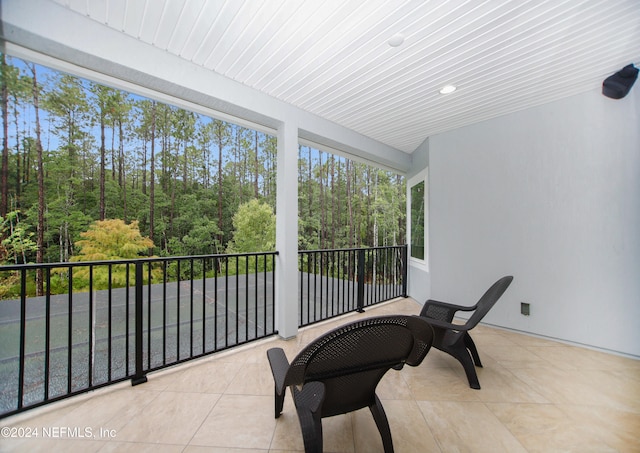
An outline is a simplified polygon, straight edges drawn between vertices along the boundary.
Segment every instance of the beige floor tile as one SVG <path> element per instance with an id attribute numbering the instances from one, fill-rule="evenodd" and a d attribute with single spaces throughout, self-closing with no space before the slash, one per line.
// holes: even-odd
<path id="1" fill-rule="evenodd" d="M 214 447 L 192 446 L 188 446 L 182 450 L 182 453 L 278 453 L 273 450 L 263 449 L 232 448 L 224 447 Z M 282 453 L 288 453 L 283 451 Z"/>
<path id="2" fill-rule="evenodd" d="M 532 347 L 550 347 L 548 346 L 556 347 L 561 344 L 551 339 L 518 332 L 504 330 L 502 329 L 496 328 L 495 331 L 505 338 L 511 341 L 515 344 L 523 346 Z"/>
<path id="3" fill-rule="evenodd" d="M 233 381 L 237 374 L 245 365 L 244 363 L 230 362 L 223 359 L 219 359 L 202 363 L 198 366 L 192 367 L 177 375 L 171 377 L 170 381 L 166 388 L 167 391 L 177 392 L 202 393 L 213 393 L 222 394 Z"/>
<path id="4" fill-rule="evenodd" d="M 525 364 L 531 362 L 539 364 L 545 360 L 529 348 L 523 346 L 498 344 L 489 344 L 482 346 L 478 345 L 478 349 L 480 357 L 484 365 L 485 358 L 489 358 L 496 361 L 498 363 L 508 362 L 513 363 L 521 363 Z"/>
<path id="5" fill-rule="evenodd" d="M 480 351 L 487 346 L 508 346 L 506 347 L 518 346 L 518 344 L 503 335 L 499 332 L 494 329 L 490 330 L 487 330 L 480 334 L 479 335 L 477 331 L 479 326 L 471 331 L 472 338 Z"/>
<path id="6" fill-rule="evenodd" d="M 304 451 L 304 447 L 302 435 L 296 411 L 289 391 L 287 392 L 283 412 L 277 420 L 273 438 L 270 446 L 272 450 L 285 451 Z M 273 407 L 271 412 L 273 415 Z"/>
<path id="7" fill-rule="evenodd" d="M 376 393 L 381 400 L 409 400 L 414 398 L 409 387 L 403 377 L 402 371 L 394 370 L 392 369 L 387 372 L 378 385 L 376 389 Z"/>
<path id="8" fill-rule="evenodd" d="M 58 420 L 57 423 L 63 426 L 89 427 L 98 432 L 102 429 L 120 431 L 127 422 L 142 411 L 158 397 L 163 393 L 149 390 L 141 386 L 131 387 L 132 386 L 105 393 L 85 402 L 77 408 Z M 97 406 L 101 410 L 96 410 Z"/>
<path id="9" fill-rule="evenodd" d="M 417 401 L 419 406 L 442 452 L 465 452 L 484 453 L 505 452 L 514 453 L 526 451 L 520 443 L 505 426 L 487 407 L 484 403 L 472 402 L 445 402 Z"/>
<path id="10" fill-rule="evenodd" d="M 85 403 L 93 401 L 85 395 L 81 395 L 76 402 L 71 398 L 38 408 L 0 420 L 0 426 L 5 427 L 37 427 L 56 426 L 59 420 L 65 417 Z"/>
<path id="11" fill-rule="evenodd" d="M 239 363 L 254 363 L 264 361 L 266 357 L 266 351 L 271 348 L 278 347 L 282 348 L 286 351 L 292 350 L 297 350 L 298 346 L 297 338 L 289 340 L 284 340 L 274 337 L 264 341 L 260 341 L 243 346 L 241 350 L 235 353 L 232 348 L 225 357 L 224 355 L 219 359 L 229 362 L 231 361 Z"/>
<path id="12" fill-rule="evenodd" d="M 486 402 L 502 402 L 525 403 L 549 403 L 549 400 L 534 390 L 518 378 L 509 370 L 499 365 L 494 365 L 481 369 L 478 373 L 481 386 L 481 390 L 476 393 L 480 400 Z"/>
<path id="13" fill-rule="evenodd" d="M 397 453 L 428 452 L 440 452 L 439 448 L 422 413 L 414 400 L 405 401 L 389 400 L 391 401 L 383 401 L 383 406 L 389 422 L 394 449 Z M 383 452 L 382 441 L 371 412 L 367 409 L 353 413 L 356 453 Z"/>
<path id="14" fill-rule="evenodd" d="M 469 387 L 468 381 L 461 365 L 459 368 L 428 368 L 423 365 L 415 368 L 406 367 L 403 371 L 403 376 L 414 398 L 419 401 L 479 401 L 478 391 Z"/>
<path id="15" fill-rule="evenodd" d="M 555 405 L 549 404 L 532 404 L 488 403 L 488 407 L 505 425 L 530 453 L 575 452 L 612 452 L 616 450 L 602 441 L 592 430 L 566 415 L 562 410 Z"/>
<path id="16" fill-rule="evenodd" d="M 99 451 L 99 453 L 179 453 L 183 452 L 185 447 L 183 445 L 157 444 L 141 442 L 125 442 L 114 441 L 106 443 Z"/>
<path id="17" fill-rule="evenodd" d="M 272 439 L 276 424 L 273 411 L 274 400 L 272 396 L 228 395 L 224 394 L 213 409 L 199 426 L 189 443 L 191 445 L 242 448 L 268 449 Z"/>
<path id="18" fill-rule="evenodd" d="M 461 366 L 459 362 L 453 357 L 445 353 L 434 348 L 431 348 L 427 355 L 424 359 L 422 363 L 419 367 L 424 368 L 424 367 L 431 368 L 444 368 L 442 367 L 450 368 L 457 367 Z"/>
<path id="19" fill-rule="evenodd" d="M 388 371 L 377 389 L 389 419 L 396 452 L 512 452 L 599 451 L 640 452 L 640 361 L 564 344 L 480 324 L 472 333 L 484 365 L 477 370 L 482 390 L 470 390 L 463 368 L 455 358 L 433 348 L 420 366 Z M 290 392 L 286 396 L 283 414 L 278 420 L 274 419 L 273 382 L 266 356 L 269 347 L 282 347 L 290 360 L 308 343 L 332 328 L 360 318 L 396 313 L 418 314 L 421 305 L 409 298 L 366 309 L 365 314 L 353 314 L 301 329 L 298 336 L 290 340 L 275 338 L 256 342 L 151 374 L 147 383 L 134 387 L 126 382 L 1 420 L 0 426 L 90 428 L 94 431 L 103 428 L 115 433 L 115 438 L 41 439 L 0 439 L 0 451 L 18 452 L 47 451 L 118 452 L 137 451 L 202 453 L 299 453 L 304 451 L 301 432 Z M 374 453 L 382 449 L 380 437 L 369 410 L 323 419 L 325 452 Z"/>
<path id="20" fill-rule="evenodd" d="M 90 453 L 97 452 L 107 444 L 99 440 L 83 439 L 38 438 L 40 439 L 30 439 L 27 441 L 24 439 L 2 439 L 0 442 L 0 451 L 10 453 L 16 452 L 35 453 L 70 452 L 71 453 Z"/>
<path id="21" fill-rule="evenodd" d="M 148 405 L 140 410 L 122 429 L 118 430 L 117 437 L 118 441 L 160 443 L 187 445 L 190 440 L 220 398 L 218 394 L 171 392 L 165 391 Z"/>
<path id="22" fill-rule="evenodd" d="M 634 411 L 638 409 L 639 386 L 634 379 L 626 379 L 604 371 L 593 370 L 561 369 L 551 365 L 535 369 L 514 369 L 510 371 L 518 378 L 529 386 L 532 390 L 542 395 L 548 400 L 558 404 L 587 405 L 598 407 L 608 407 Z"/>
<path id="23" fill-rule="evenodd" d="M 609 370 L 616 369 L 624 369 L 627 361 L 618 356 L 575 346 L 571 346 L 559 344 L 554 347 L 537 347 L 527 346 L 527 349 L 531 351 L 548 362 L 559 368 L 566 369 L 605 369 Z"/>
<path id="24" fill-rule="evenodd" d="M 227 388 L 225 394 L 250 395 L 273 395 L 274 391 L 274 385 L 273 376 L 266 360 L 261 363 L 246 363 L 241 367 L 236 376 Z"/>
<path id="25" fill-rule="evenodd" d="M 602 398 L 602 406 L 633 412 L 640 414 L 640 382 L 634 377 L 634 372 L 627 370 L 583 370 L 580 374 L 580 380 L 584 382 L 593 388 L 597 388 L 595 392 Z"/>
<path id="26" fill-rule="evenodd" d="M 352 414 L 345 414 L 322 419 L 323 435 L 323 449 L 325 452 L 340 453 L 355 453 L 353 425 Z"/>
<path id="27" fill-rule="evenodd" d="M 610 408 L 603 408 L 601 407 L 596 410 L 591 406 L 576 406 L 564 405 L 559 408 L 578 424 L 597 436 L 603 442 L 610 447 L 620 452 L 640 452 L 640 413 L 636 412 L 631 412 Z"/>

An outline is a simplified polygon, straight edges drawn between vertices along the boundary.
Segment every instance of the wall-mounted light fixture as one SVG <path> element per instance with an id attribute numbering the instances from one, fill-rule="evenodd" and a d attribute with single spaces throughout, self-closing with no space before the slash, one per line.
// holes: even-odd
<path id="1" fill-rule="evenodd" d="M 619 71 L 605 79 L 603 83 L 602 92 L 604 96 L 614 99 L 620 99 L 624 97 L 628 94 L 636 79 L 639 71 L 633 64 L 629 64 Z"/>

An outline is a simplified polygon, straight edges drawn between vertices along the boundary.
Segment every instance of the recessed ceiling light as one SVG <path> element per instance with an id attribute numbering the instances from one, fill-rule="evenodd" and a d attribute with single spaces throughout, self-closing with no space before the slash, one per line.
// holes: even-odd
<path id="1" fill-rule="evenodd" d="M 449 94 L 454 92 L 457 88 L 456 86 L 452 85 L 446 85 L 440 89 L 440 93 L 443 94 Z"/>
<path id="2" fill-rule="evenodd" d="M 403 34 L 399 33 L 397 33 L 389 39 L 388 44 L 389 46 L 393 47 L 397 47 L 403 44 L 405 38 Z"/>

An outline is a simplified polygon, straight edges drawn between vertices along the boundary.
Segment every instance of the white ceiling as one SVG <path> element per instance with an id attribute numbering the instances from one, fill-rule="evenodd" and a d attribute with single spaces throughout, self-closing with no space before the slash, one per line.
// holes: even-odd
<path id="1" fill-rule="evenodd" d="M 356 131 L 402 151 L 412 152 L 427 136 L 600 87 L 604 78 L 629 63 L 640 63 L 640 0 L 413 0 L 53 0 L 89 18 L 191 62 Z M 403 46 L 393 48 L 386 43 L 398 32 L 406 36 Z M 438 90 L 445 84 L 456 84 L 458 91 L 442 96 Z"/>

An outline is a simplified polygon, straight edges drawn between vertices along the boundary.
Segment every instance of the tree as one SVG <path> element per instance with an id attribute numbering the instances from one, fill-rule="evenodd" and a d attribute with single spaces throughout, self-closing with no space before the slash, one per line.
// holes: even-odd
<path id="1" fill-rule="evenodd" d="M 105 142 L 105 130 L 107 118 L 114 107 L 114 103 L 113 94 L 115 90 L 92 82 L 91 89 L 95 97 L 95 109 L 99 119 L 100 133 L 100 162 L 99 185 L 100 198 L 99 213 L 99 219 L 104 221 L 106 212 L 105 195 L 106 163 L 105 153 L 106 155 Z M 114 166 L 114 161 L 111 165 Z"/>
<path id="2" fill-rule="evenodd" d="M 233 224 L 234 228 L 233 237 L 228 246 L 228 253 L 243 253 L 273 251 L 275 250 L 275 230 L 276 218 L 272 208 L 267 204 L 256 199 L 253 199 L 248 202 L 241 204 L 233 218 Z M 266 262 L 254 256 L 250 256 L 246 259 L 244 269 L 240 269 L 240 272 L 256 270 L 257 271 L 271 271 L 272 267 L 271 262 Z"/>
<path id="3" fill-rule="evenodd" d="M 89 230 L 80 234 L 83 239 L 76 242 L 76 246 L 80 249 L 79 253 L 70 259 L 75 262 L 130 259 L 138 258 L 149 250 L 153 245 L 152 241 L 147 237 L 142 236 L 138 227 L 138 222 L 134 221 L 127 225 L 122 219 L 110 219 L 101 221 L 95 221 L 90 225 Z M 74 285 L 77 289 L 86 288 L 89 284 L 90 272 L 93 272 L 93 286 L 95 290 L 121 286 L 131 284 L 134 280 L 127 281 L 126 264 L 112 266 L 111 271 L 105 266 L 98 266 L 92 270 L 87 267 L 75 267 L 73 273 Z"/>
<path id="4" fill-rule="evenodd" d="M 275 223 L 276 219 L 272 209 L 268 204 L 261 202 L 256 198 L 239 206 L 238 210 L 233 217 L 233 223 L 234 229 L 233 238 L 229 246 L 230 253 L 243 253 L 250 252 L 271 251 L 275 250 Z"/>
<path id="5" fill-rule="evenodd" d="M 114 260 L 139 258 L 141 254 L 147 251 L 153 244 L 150 239 L 142 236 L 139 229 L 137 221 L 133 221 L 128 226 L 123 220 L 117 219 L 108 219 L 110 220 L 96 221 L 91 224 L 88 231 L 81 233 L 82 240 L 76 241 L 76 245 L 80 250 L 76 256 L 72 257 L 71 261 Z"/>
<path id="6" fill-rule="evenodd" d="M 75 244 L 93 221 L 104 218 L 139 220 L 139 227 L 154 243 L 148 254 L 156 248 L 164 254 L 204 254 L 225 251 L 253 251 L 265 249 L 260 241 L 248 248 L 233 221 L 242 203 L 255 198 L 274 209 L 276 202 L 276 138 L 267 134 L 109 88 L 7 56 L 2 68 L 2 82 L 8 93 L 2 98 L 5 120 L 3 124 L 2 194 L 8 211 L 18 210 L 24 231 L 37 232 L 38 262 L 67 261 L 78 252 Z M 299 149 L 299 243 L 300 249 L 337 248 L 404 243 L 404 178 L 327 152 L 305 146 Z"/>
<path id="7" fill-rule="evenodd" d="M 8 175 L 9 151 L 8 138 L 9 134 L 8 129 L 8 89 L 9 67 L 6 62 L 6 58 L 4 52 L 1 55 L 1 100 L 2 110 L 3 132 L 2 154 L 0 174 L 1 187 L 0 216 L 6 216 L 8 209 Z"/>
<path id="8" fill-rule="evenodd" d="M 44 231 L 45 227 L 44 222 L 44 211 L 45 207 L 44 190 L 44 166 L 39 111 L 39 89 L 37 79 L 37 71 L 35 65 L 31 65 L 31 70 L 33 78 L 33 87 L 32 91 L 36 125 L 37 172 L 38 190 L 38 209 L 37 232 L 37 250 L 36 263 L 44 263 Z M 43 269 L 39 268 L 36 273 L 36 293 L 39 297 L 44 294 L 44 286 Z"/>
<path id="9" fill-rule="evenodd" d="M 220 246 L 217 239 L 220 233 L 216 222 L 205 217 L 206 218 L 198 218 L 192 225 L 188 233 L 183 236 L 179 241 L 177 238 L 172 238 L 169 243 L 169 247 L 172 255 L 184 256 L 203 255 L 218 253 Z"/>
<path id="10" fill-rule="evenodd" d="M 86 122 L 89 109 L 86 92 L 80 81 L 75 77 L 68 75 L 62 75 L 53 90 L 49 92 L 46 98 L 45 107 L 54 114 L 57 120 L 56 123 L 55 132 L 65 142 L 62 147 L 67 151 L 69 177 L 74 178 L 76 174 L 77 163 L 76 158 L 77 154 L 81 147 L 81 142 L 85 135 L 82 129 Z"/>
<path id="11" fill-rule="evenodd" d="M 222 202 L 222 197 L 223 193 L 222 186 L 223 151 L 229 139 L 229 129 L 227 124 L 218 120 L 214 120 L 213 134 L 218 148 L 218 181 L 217 179 L 218 187 L 218 226 L 220 231 L 223 232 Z M 218 241 L 222 242 L 223 236 L 221 235 Z"/>
<path id="12" fill-rule="evenodd" d="M 17 211 L 11 211 L 4 217 L 0 217 L 0 236 L 3 238 L 1 242 L 1 253 L 3 261 L 15 264 L 28 262 L 27 256 L 37 250 L 37 244 L 33 240 L 33 233 L 27 231 L 28 226 L 21 222 L 19 212 Z"/>

